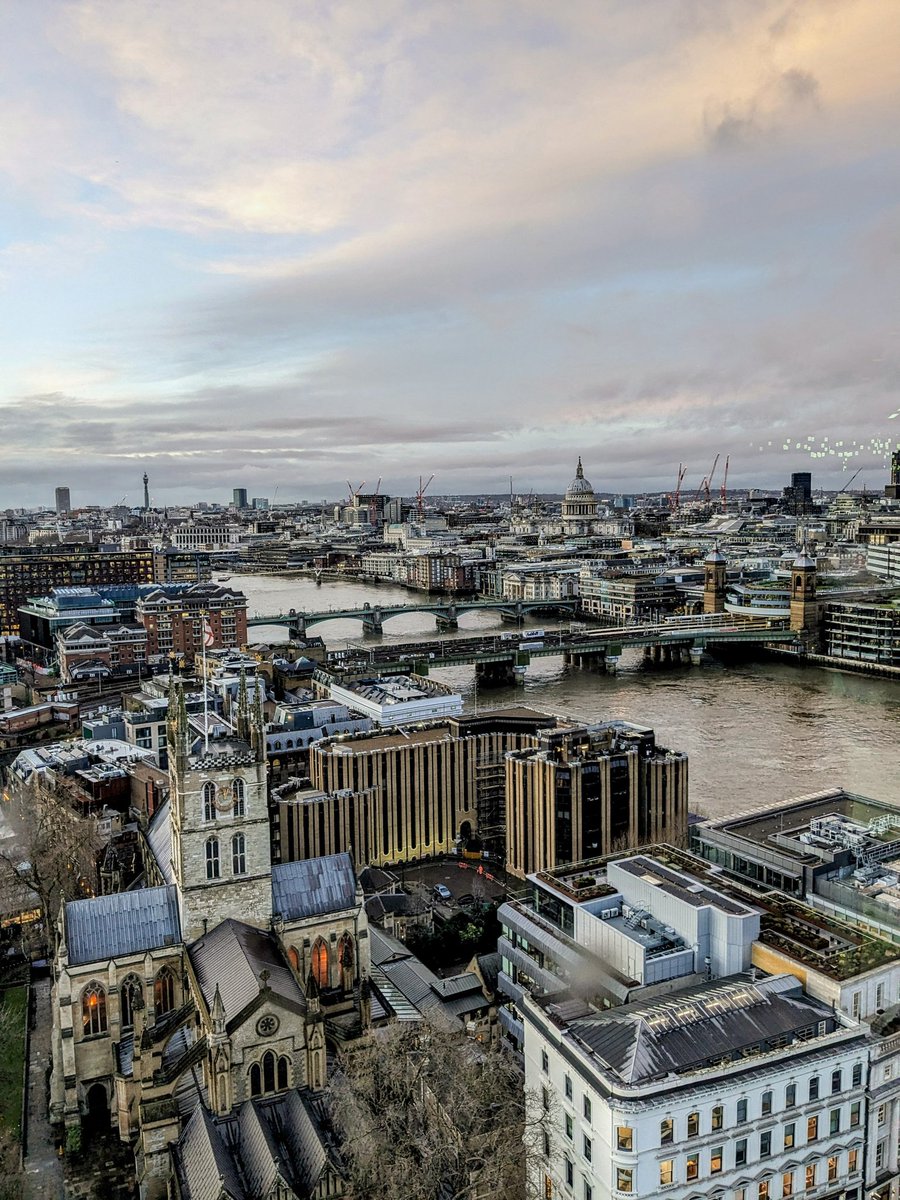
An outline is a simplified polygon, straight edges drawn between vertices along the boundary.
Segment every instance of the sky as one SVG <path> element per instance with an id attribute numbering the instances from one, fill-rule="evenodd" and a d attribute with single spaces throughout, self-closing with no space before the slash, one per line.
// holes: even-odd
<path id="1" fill-rule="evenodd" d="M 782 486 L 791 471 L 811 469 L 820 485 L 883 487 L 889 450 L 900 438 L 900 4 L 887 0 L 431 0 L 13 0 L 0 11 L 0 508 L 52 503 L 53 486 L 69 485 L 73 504 L 139 502 L 145 470 L 154 504 L 229 499 L 233 487 L 280 500 L 337 498 L 360 483 L 405 496 L 433 472 L 432 493 L 521 492 L 564 491 L 579 454 L 596 491 L 671 490 L 681 462 L 690 494 L 720 454 L 734 486 Z"/>

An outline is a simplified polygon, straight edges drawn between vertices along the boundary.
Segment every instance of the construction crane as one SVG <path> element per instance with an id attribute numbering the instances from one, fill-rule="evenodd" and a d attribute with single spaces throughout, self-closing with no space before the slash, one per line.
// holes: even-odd
<path id="1" fill-rule="evenodd" d="M 377 523 L 378 510 L 377 501 L 380 494 L 380 488 L 382 480 L 379 476 L 375 489 L 370 498 L 369 505 L 369 522 L 370 526 L 375 527 Z"/>
<path id="2" fill-rule="evenodd" d="M 416 493 L 417 516 L 419 525 L 423 522 L 424 516 L 424 507 L 423 503 L 424 495 L 434 478 L 434 474 L 432 474 L 424 485 L 422 476 L 419 477 L 419 487 Z"/>
<path id="3" fill-rule="evenodd" d="M 713 466 L 709 474 L 703 478 L 695 496 L 695 500 L 699 501 L 702 495 L 707 503 L 710 503 L 712 481 L 720 456 L 718 453 L 714 460 Z"/>
<path id="4" fill-rule="evenodd" d="M 720 491 L 721 503 L 721 509 L 723 513 L 726 511 L 727 503 L 727 482 L 730 458 L 730 455 L 726 455 L 723 480 Z"/>
<path id="5" fill-rule="evenodd" d="M 686 473 L 686 467 L 680 463 L 679 466 L 675 492 L 670 498 L 670 507 L 673 511 L 677 511 L 680 505 L 681 486 Z"/>
<path id="6" fill-rule="evenodd" d="M 851 477 L 849 481 L 844 485 L 836 495 L 835 499 L 849 489 L 849 488 L 864 468 L 860 467 Z"/>
<path id="7" fill-rule="evenodd" d="M 354 503 L 365 485 L 365 481 L 364 479 L 355 490 L 350 482 L 347 480 L 348 491 L 349 489 L 348 504 L 354 507 L 357 507 Z"/>

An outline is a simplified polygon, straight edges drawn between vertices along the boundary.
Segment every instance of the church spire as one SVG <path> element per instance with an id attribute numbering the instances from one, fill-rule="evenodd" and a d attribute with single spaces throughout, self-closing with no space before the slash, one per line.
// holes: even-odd
<path id="1" fill-rule="evenodd" d="M 246 674 L 243 667 L 240 672 L 237 700 L 236 730 L 239 738 L 245 741 L 249 740 L 250 732 L 250 718 Z"/>

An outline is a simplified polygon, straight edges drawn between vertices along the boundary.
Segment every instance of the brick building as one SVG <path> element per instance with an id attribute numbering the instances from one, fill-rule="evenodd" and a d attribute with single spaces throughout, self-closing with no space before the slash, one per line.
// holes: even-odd
<path id="1" fill-rule="evenodd" d="M 147 655 L 170 655 L 190 661 L 202 651 L 205 619 L 209 621 L 215 648 L 238 648 L 247 642 L 247 600 L 243 594 L 228 587 L 212 584 L 198 584 L 190 587 L 162 585 L 142 596 L 136 604 L 135 617 L 147 632 Z"/>

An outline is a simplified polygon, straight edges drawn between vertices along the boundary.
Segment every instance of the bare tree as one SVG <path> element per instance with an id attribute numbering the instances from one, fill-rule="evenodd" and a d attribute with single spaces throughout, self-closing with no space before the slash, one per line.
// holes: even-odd
<path id="1" fill-rule="evenodd" d="M 65 901 L 93 894 L 97 885 L 97 857 L 102 844 L 95 818 L 83 816 L 73 807 L 64 787 L 34 783 L 18 791 L 11 806 L 10 815 L 14 836 L 0 845 L 0 896 L 7 912 L 20 911 L 29 907 L 29 892 L 36 896 L 44 915 L 48 931 L 53 929 L 61 906 Z"/>
<path id="2" fill-rule="evenodd" d="M 484 1048 L 468 1038 L 459 1026 L 437 1016 L 420 1023 L 397 1023 L 344 1050 L 339 1070 L 329 1089 L 336 1130 L 341 1140 L 355 1200 L 379 1200 L 387 1194 L 410 1200 L 517 1200 L 537 1194 L 532 1182 L 541 1174 L 534 1167 L 549 1134 L 549 1113 L 525 1092 L 522 1074 L 513 1060 L 502 1050 Z"/>

